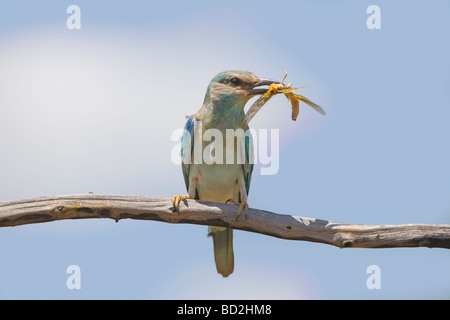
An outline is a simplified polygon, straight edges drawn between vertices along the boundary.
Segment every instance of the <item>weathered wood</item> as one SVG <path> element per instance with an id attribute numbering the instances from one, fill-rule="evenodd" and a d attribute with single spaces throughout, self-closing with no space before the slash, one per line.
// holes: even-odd
<path id="1" fill-rule="evenodd" d="M 237 206 L 204 201 L 188 200 L 186 204 L 181 203 L 179 213 L 173 213 L 171 199 L 158 197 L 83 194 L 26 199 L 14 201 L 0 202 L 0 226 L 3 227 L 70 219 L 111 218 L 117 221 L 124 219 L 152 220 L 173 223 L 183 223 L 226 227 L 259 233 L 285 239 L 318 242 L 333 245 L 341 248 L 348 247 L 374 248 L 411 247 L 430 247 L 450 248 L 450 225 L 405 224 L 401 225 L 352 225 L 324 220 L 281 214 L 250 208 L 247 217 L 243 214 L 237 219 Z"/>

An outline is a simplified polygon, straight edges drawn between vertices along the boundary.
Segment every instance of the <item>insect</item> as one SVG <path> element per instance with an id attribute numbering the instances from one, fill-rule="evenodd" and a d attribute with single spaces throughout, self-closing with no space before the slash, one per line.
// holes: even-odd
<path id="1" fill-rule="evenodd" d="M 253 117 L 261 108 L 264 104 L 268 102 L 274 95 L 283 93 L 291 103 L 292 113 L 291 117 L 294 122 L 297 118 L 299 113 L 299 100 L 305 103 L 321 114 L 326 116 L 326 113 L 323 108 L 311 101 L 305 97 L 299 94 L 293 92 L 303 88 L 304 87 L 293 88 L 291 83 L 285 85 L 284 82 L 287 76 L 287 72 L 283 69 L 285 74 L 280 84 L 274 83 L 270 85 L 268 91 L 261 96 L 250 108 L 247 113 L 245 120 L 247 124 Z"/>

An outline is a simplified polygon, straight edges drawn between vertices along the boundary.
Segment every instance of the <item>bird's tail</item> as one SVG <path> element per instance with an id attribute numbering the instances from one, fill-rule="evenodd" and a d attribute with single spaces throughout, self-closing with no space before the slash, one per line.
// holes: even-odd
<path id="1" fill-rule="evenodd" d="M 213 240 L 215 262 L 217 271 L 220 274 L 224 277 L 226 277 L 232 273 L 234 269 L 233 239 L 233 231 L 231 228 L 217 227 L 208 227 L 208 236 L 212 236 Z"/>

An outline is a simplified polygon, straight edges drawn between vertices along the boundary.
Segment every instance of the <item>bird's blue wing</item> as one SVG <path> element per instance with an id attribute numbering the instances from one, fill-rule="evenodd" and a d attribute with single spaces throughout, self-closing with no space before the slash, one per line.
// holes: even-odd
<path id="1" fill-rule="evenodd" d="M 245 141 L 244 140 L 245 146 L 245 162 L 243 166 L 244 172 L 245 183 L 247 194 L 248 197 L 249 192 L 252 174 L 254 163 L 254 156 L 253 152 L 254 152 L 252 136 L 248 127 L 244 137 Z"/>
<path id="2" fill-rule="evenodd" d="M 185 125 L 183 135 L 181 139 L 181 148 L 182 170 L 183 174 L 187 191 L 189 190 L 189 171 L 192 158 L 193 142 L 193 132 L 195 120 L 193 116 L 190 116 Z"/>

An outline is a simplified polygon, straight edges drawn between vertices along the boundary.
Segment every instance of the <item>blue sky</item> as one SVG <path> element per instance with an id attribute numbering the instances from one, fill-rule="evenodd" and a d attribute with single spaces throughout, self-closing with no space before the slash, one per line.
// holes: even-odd
<path id="1" fill-rule="evenodd" d="M 450 42 L 450 5 L 448 1 L 288 1 L 276 3 L 261 1 L 191 2 L 101 1 L 2 1 L 0 8 L 0 201 L 43 196 L 84 193 L 167 196 L 185 193 L 181 168 L 171 163 L 172 131 L 184 126 L 185 116 L 199 110 L 208 82 L 219 72 L 231 69 L 246 69 L 262 77 L 281 79 L 283 66 L 289 73 L 287 81 L 305 87 L 301 92 L 328 112 L 325 118 L 303 104 L 297 122 L 290 121 L 290 106 L 284 97 L 274 97 L 251 122 L 253 128 L 280 129 L 280 167 L 276 176 L 253 175 L 249 206 L 270 211 L 356 224 L 450 223 L 450 125 Z M 0 229 L 0 298 L 122 299 L 219 298 L 348 299 L 450 299 L 449 253 L 443 249 L 411 248 L 387 249 L 340 249 L 322 244 L 283 240 L 242 231 L 234 232 L 235 272 L 226 280 L 215 272 L 211 239 L 206 237 L 207 227 L 144 221 L 83 220 L 29 225 Z M 81 30 L 66 29 L 66 8 L 73 3 L 81 8 Z M 81 268 L 81 290 L 66 289 L 66 268 L 73 263 Z M 370 30 L 366 28 L 367 6 L 377 4 L 381 10 L 381 30 Z M 381 290 L 369 290 L 366 285 L 369 265 L 381 267 Z"/>

